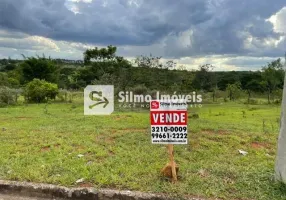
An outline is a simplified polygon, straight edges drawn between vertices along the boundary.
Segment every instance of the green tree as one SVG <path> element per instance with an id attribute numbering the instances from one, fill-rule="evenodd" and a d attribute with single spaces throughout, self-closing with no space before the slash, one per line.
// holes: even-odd
<path id="1" fill-rule="evenodd" d="M 52 83 L 50 83 L 44 80 L 34 79 L 34 80 L 28 83 L 25 88 L 24 95 L 26 99 L 29 102 L 35 102 L 39 103 L 47 101 L 49 99 L 55 99 L 55 98 L 58 93 L 58 87 L 56 84 Z"/>
<path id="2" fill-rule="evenodd" d="M 156 57 L 151 54 L 149 55 L 151 56 L 144 56 L 142 55 L 138 57 L 135 60 L 135 64 L 138 66 L 136 67 L 152 68 L 163 68 L 163 64 L 160 61 L 160 59 L 163 57 Z M 174 63 L 169 62 L 167 65 L 173 65 Z"/>
<path id="3" fill-rule="evenodd" d="M 241 93 L 241 84 L 238 82 L 237 82 L 233 84 L 228 84 L 226 90 L 228 93 L 229 100 L 231 101 L 235 100 L 239 98 Z"/>
<path id="4" fill-rule="evenodd" d="M 55 63 L 53 60 L 45 58 L 46 57 L 40 58 L 31 57 L 23 61 L 20 65 L 22 71 L 23 83 L 26 83 L 31 81 L 36 78 L 37 79 L 45 80 L 49 82 L 56 83 L 58 82 L 59 74 L 59 68 Z"/>
<path id="5" fill-rule="evenodd" d="M 100 48 L 100 49 L 96 47 L 93 49 L 87 49 L 84 53 L 84 63 L 86 64 L 90 64 L 92 61 L 97 62 L 102 62 L 104 61 L 116 59 L 116 55 L 115 54 L 117 50 L 117 47 L 110 45 L 106 48 Z"/>
<path id="6" fill-rule="evenodd" d="M 192 83 L 195 89 L 207 91 L 214 91 L 214 88 L 215 90 L 217 84 L 216 81 L 215 73 L 214 72 L 210 72 L 214 69 L 214 66 L 209 64 L 204 65 L 198 67 L 200 69 L 195 72 L 195 77 Z"/>
<path id="7" fill-rule="evenodd" d="M 283 86 L 283 81 L 284 73 L 283 66 L 281 62 L 281 60 L 280 58 L 268 64 L 268 66 L 264 67 L 263 66 L 262 73 L 263 80 L 267 89 L 268 102 L 269 104 L 274 91 L 279 87 L 281 87 L 282 84 Z"/>

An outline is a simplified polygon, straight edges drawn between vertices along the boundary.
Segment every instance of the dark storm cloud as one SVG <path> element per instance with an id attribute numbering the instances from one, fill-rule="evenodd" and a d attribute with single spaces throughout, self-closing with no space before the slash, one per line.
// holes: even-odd
<path id="1" fill-rule="evenodd" d="M 216 14 L 209 20 L 194 27 L 191 39 L 193 44 L 183 52 L 184 56 L 188 56 L 212 54 L 230 54 L 245 55 L 251 52 L 253 50 L 245 48 L 245 44 L 247 37 L 251 36 L 261 43 L 263 43 L 265 39 L 272 38 L 278 39 L 281 33 L 275 33 L 273 30 L 273 24 L 265 20 L 278 11 L 284 6 L 286 6 L 286 1 L 282 0 L 278 0 L 274 2 L 271 2 L 267 0 L 241 0 L 239 1 L 225 0 L 211 6 L 211 8 Z M 171 48 L 165 48 L 170 50 L 166 51 L 167 55 L 177 57 L 182 56 L 182 52 L 176 54 L 176 52 L 169 49 Z M 262 54 L 258 54 L 256 55 L 261 56 Z"/>
<path id="2" fill-rule="evenodd" d="M 108 5 L 103 7 L 104 0 L 97 0 L 90 3 L 78 2 L 69 4 L 77 7 L 80 13 L 76 15 L 66 7 L 65 1 L 53 0 L 2 0 L 0 4 L 1 10 L 1 14 L 0 25 L 8 29 L 21 31 L 30 34 L 34 34 L 52 38 L 54 39 L 103 44 L 110 44 L 125 45 L 129 44 L 146 45 L 154 43 L 171 32 L 177 32 L 182 31 L 188 28 L 192 25 L 205 21 L 211 17 L 206 11 L 206 4 L 204 0 L 187 1 L 183 1 L 179 4 L 172 0 L 164 1 L 163 0 L 153 1 L 147 0 L 141 3 L 138 8 L 135 4 L 128 5 L 127 1 L 120 0 L 108 1 Z"/>
<path id="3" fill-rule="evenodd" d="M 165 56 L 173 57 L 192 56 L 214 54 L 232 54 L 243 55 L 253 53 L 251 49 L 245 48 L 245 42 L 248 36 L 256 38 L 256 43 L 252 44 L 254 47 L 260 40 L 262 44 L 266 38 L 279 38 L 280 34 L 273 31 L 273 24 L 264 20 L 278 11 L 286 4 L 286 0 L 277 0 L 273 1 L 265 0 L 175 0 L 135 0 L 131 1 L 123 0 L 95 0 L 90 3 L 86 3 L 82 1 L 74 2 L 62 0 L 0 0 L 0 29 L 12 30 L 25 33 L 31 35 L 37 35 L 47 37 L 52 39 L 103 45 L 141 45 L 145 46 L 164 41 Z M 180 34 L 191 30 L 189 35 L 185 36 L 184 43 L 178 41 Z M 272 52 L 280 53 L 279 49 Z M 72 10 L 79 12 L 77 15 Z"/>

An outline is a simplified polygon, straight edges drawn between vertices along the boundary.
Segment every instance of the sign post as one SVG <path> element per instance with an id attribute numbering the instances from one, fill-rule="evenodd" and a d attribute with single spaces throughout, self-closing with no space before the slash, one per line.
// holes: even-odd
<path id="1" fill-rule="evenodd" d="M 161 171 L 163 175 L 167 176 L 171 178 L 173 182 L 177 182 L 177 173 L 179 169 L 174 160 L 174 144 L 187 144 L 187 104 L 184 100 L 170 101 L 152 100 L 150 103 L 150 112 L 151 132 L 151 136 L 152 144 L 167 144 L 168 151 L 169 155 L 169 161 Z"/>

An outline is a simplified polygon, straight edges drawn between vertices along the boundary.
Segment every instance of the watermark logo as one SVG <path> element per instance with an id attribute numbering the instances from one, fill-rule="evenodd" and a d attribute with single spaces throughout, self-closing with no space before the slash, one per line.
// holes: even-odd
<path id="1" fill-rule="evenodd" d="M 119 91 L 118 94 L 114 95 L 114 85 L 88 85 L 84 91 L 84 115 L 110 115 L 114 110 L 114 106 L 115 96 L 118 103 L 117 105 L 122 108 L 133 108 L 137 107 L 144 108 L 149 108 L 151 105 L 151 109 L 159 109 L 163 108 L 167 106 L 164 102 L 173 102 L 172 106 L 176 105 L 173 103 L 178 103 L 179 106 L 182 100 L 185 104 L 190 107 L 202 107 L 202 95 L 192 92 L 185 94 L 178 94 L 175 92 L 171 94 L 162 94 L 158 91 L 154 94 L 151 95 L 147 94 L 135 94 L 131 91 Z"/>
<path id="2" fill-rule="evenodd" d="M 84 90 L 84 115 L 110 115 L 114 110 L 114 86 L 112 85 L 88 85 Z"/>
<path id="3" fill-rule="evenodd" d="M 159 109 L 160 105 L 160 102 L 158 101 L 152 101 L 151 104 L 151 108 L 154 109 Z"/>

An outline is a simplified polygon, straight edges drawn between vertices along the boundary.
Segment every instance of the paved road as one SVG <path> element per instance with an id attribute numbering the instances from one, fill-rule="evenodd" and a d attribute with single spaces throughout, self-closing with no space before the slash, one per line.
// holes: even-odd
<path id="1" fill-rule="evenodd" d="M 0 194 L 0 200 L 61 200 L 63 199 L 56 198 L 52 199 L 48 198 L 37 198 L 27 197 L 7 195 L 6 194 L 4 195 L 5 194 Z"/>

